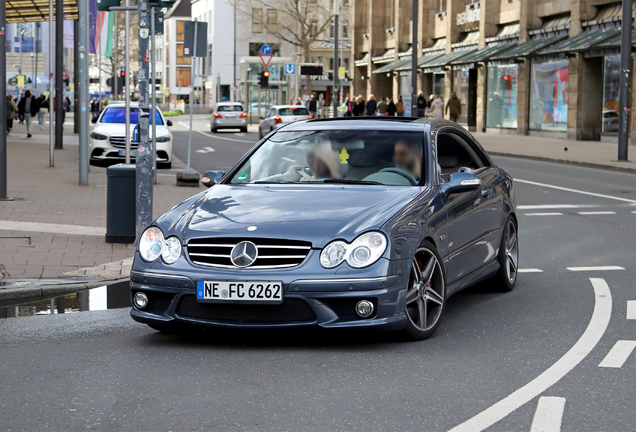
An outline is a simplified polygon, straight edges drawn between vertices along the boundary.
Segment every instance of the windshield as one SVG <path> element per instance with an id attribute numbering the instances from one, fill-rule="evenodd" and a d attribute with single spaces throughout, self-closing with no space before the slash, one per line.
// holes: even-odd
<path id="1" fill-rule="evenodd" d="M 240 105 L 219 105 L 217 109 L 218 112 L 242 112 L 243 110 L 242 106 Z"/>
<path id="2" fill-rule="evenodd" d="M 304 107 L 290 107 L 288 108 L 283 108 L 279 109 L 279 115 L 282 116 L 290 116 L 305 115 L 309 115 L 309 114 L 308 110 Z"/>
<path id="3" fill-rule="evenodd" d="M 371 131 L 304 131 L 302 132 L 278 132 L 260 146 L 240 168 L 230 181 L 231 184 L 316 182 L 329 183 L 376 184 L 395 186 L 418 185 L 423 175 L 423 132 Z"/>
<path id="4" fill-rule="evenodd" d="M 106 109 L 100 121 L 102 123 L 125 123 L 125 107 L 111 107 Z M 130 120 L 131 124 L 138 124 L 138 108 L 134 108 L 130 107 Z M 164 125 L 161 115 L 156 111 L 158 115 L 157 116 L 156 125 Z M 150 119 L 150 124 L 152 124 L 152 119 Z"/>

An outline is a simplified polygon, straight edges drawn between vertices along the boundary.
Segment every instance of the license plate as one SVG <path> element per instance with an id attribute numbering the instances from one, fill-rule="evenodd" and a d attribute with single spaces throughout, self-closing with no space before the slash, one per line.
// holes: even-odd
<path id="1" fill-rule="evenodd" d="M 132 157 L 136 157 L 137 150 L 130 150 L 130 156 Z M 124 156 L 126 155 L 126 151 L 124 150 L 119 150 L 118 152 L 119 156 Z"/>
<path id="2" fill-rule="evenodd" d="M 251 281 L 247 282 L 237 281 L 197 281 L 197 299 L 201 301 L 224 302 L 246 302 L 281 303 L 283 300 L 282 287 L 282 282 L 278 281 Z"/>

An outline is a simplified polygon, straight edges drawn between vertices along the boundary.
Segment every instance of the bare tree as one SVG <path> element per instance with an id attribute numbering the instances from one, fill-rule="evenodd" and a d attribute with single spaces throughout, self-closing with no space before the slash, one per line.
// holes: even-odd
<path id="1" fill-rule="evenodd" d="M 298 48 L 302 54 L 302 61 L 309 62 L 310 58 L 311 45 L 316 42 L 330 42 L 329 30 L 333 25 L 333 12 L 332 7 L 333 1 L 327 0 L 231 0 L 236 2 L 236 8 L 241 14 L 251 17 L 253 23 L 259 21 L 268 34 L 279 40 L 290 44 Z M 311 93 L 311 80 L 308 74 L 306 78 L 308 92 Z M 260 12 L 260 17 L 254 15 L 256 9 Z"/>

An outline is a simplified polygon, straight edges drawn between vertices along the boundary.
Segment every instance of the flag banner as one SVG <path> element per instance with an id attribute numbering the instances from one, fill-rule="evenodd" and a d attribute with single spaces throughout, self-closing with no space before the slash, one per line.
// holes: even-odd
<path id="1" fill-rule="evenodd" d="M 97 54 L 96 43 L 96 39 L 98 30 L 98 12 L 97 7 L 96 0 L 89 0 L 89 54 Z"/>
<path id="2" fill-rule="evenodd" d="M 112 43 L 114 20 L 114 13 L 108 12 L 102 12 L 97 10 L 97 0 L 89 0 L 89 52 L 92 54 L 98 54 L 109 57 L 112 57 Z"/>

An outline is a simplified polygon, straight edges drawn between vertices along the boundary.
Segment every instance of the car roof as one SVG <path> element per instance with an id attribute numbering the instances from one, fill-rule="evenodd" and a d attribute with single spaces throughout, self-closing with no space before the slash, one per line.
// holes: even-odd
<path id="1" fill-rule="evenodd" d="M 284 126 L 284 131 L 301 130 L 340 130 L 344 128 L 348 129 L 371 130 L 393 130 L 416 131 L 422 131 L 429 127 L 434 128 L 444 126 L 450 126 L 454 128 L 460 128 L 456 123 L 446 120 L 441 120 L 426 118 L 380 116 L 382 117 L 344 117 L 324 119 L 302 120 Z"/>
<path id="2" fill-rule="evenodd" d="M 106 107 L 125 107 L 125 101 L 113 101 L 108 103 Z M 139 108 L 139 104 L 140 103 L 131 101 L 130 103 L 130 107 L 133 108 Z M 161 109 L 159 106 L 155 107 L 161 111 Z"/>
<path id="3" fill-rule="evenodd" d="M 300 108 L 307 108 L 303 105 L 274 105 L 269 108 L 274 108 L 278 109 L 283 108 L 288 108 L 293 107 Z"/>
<path id="4" fill-rule="evenodd" d="M 221 102 L 217 102 L 216 104 L 217 106 L 234 105 L 241 105 L 242 107 L 243 103 L 239 101 L 237 101 L 233 102 L 229 101 L 225 101 Z"/>

